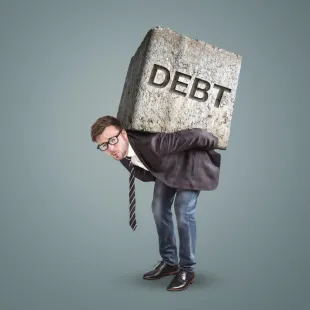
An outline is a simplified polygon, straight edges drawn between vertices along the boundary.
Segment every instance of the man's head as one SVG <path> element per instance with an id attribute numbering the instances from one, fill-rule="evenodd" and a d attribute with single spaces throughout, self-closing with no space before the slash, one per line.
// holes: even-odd
<path id="1" fill-rule="evenodd" d="M 99 118 L 91 127 L 91 137 L 92 141 L 97 143 L 98 147 L 105 153 L 111 156 L 116 160 L 120 160 L 127 156 L 128 152 L 128 146 L 129 144 L 126 130 L 122 128 L 120 121 L 116 118 L 112 116 L 107 115 Z"/>

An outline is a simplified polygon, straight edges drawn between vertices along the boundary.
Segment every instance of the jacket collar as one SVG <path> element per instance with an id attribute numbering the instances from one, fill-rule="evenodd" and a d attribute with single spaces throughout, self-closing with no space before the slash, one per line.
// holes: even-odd
<path id="1" fill-rule="evenodd" d="M 141 152 L 141 147 L 143 147 L 144 142 L 147 137 L 149 133 L 136 130 L 127 129 L 127 133 L 129 145 L 128 154 L 127 156 L 130 157 L 134 155 L 137 156 L 142 163 L 147 169 L 151 170 L 150 166 L 146 160 Z"/>

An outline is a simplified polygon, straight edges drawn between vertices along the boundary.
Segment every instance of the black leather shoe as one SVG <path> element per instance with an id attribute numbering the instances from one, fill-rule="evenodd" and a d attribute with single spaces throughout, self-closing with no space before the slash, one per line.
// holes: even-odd
<path id="1" fill-rule="evenodd" d="M 151 271 L 146 273 L 143 275 L 143 279 L 150 280 L 159 279 L 165 276 L 170 275 L 175 275 L 178 273 L 179 269 L 178 265 L 174 265 L 172 266 L 162 261 L 155 267 L 155 269 Z"/>
<path id="2" fill-rule="evenodd" d="M 168 284 L 167 290 L 172 291 L 180 291 L 185 289 L 191 285 L 195 280 L 195 274 L 196 273 L 183 270 L 180 270 L 176 275 L 169 285 Z"/>

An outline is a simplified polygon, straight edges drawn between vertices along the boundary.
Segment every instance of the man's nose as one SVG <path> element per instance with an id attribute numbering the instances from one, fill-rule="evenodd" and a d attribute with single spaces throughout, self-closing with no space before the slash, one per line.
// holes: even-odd
<path id="1" fill-rule="evenodd" d="M 115 146 L 110 144 L 108 144 L 108 151 L 113 152 L 115 150 Z"/>

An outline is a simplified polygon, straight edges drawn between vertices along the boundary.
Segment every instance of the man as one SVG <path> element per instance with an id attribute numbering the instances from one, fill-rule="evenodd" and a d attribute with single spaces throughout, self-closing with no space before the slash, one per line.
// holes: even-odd
<path id="1" fill-rule="evenodd" d="M 195 217 L 197 200 L 201 190 L 213 190 L 217 187 L 219 178 L 221 155 L 214 151 L 219 139 L 206 130 L 195 128 L 183 130 L 171 133 L 154 133 L 127 129 L 123 129 L 119 120 L 112 116 L 102 116 L 91 126 L 91 135 L 92 141 L 98 144 L 97 148 L 120 162 L 130 172 L 134 169 L 135 177 L 144 182 L 155 182 L 152 203 L 152 210 L 157 230 L 161 260 L 154 270 L 144 274 L 143 278 L 147 280 L 159 279 L 167 275 L 175 275 L 166 290 L 177 291 L 185 289 L 196 280 L 194 271 L 196 263 L 195 256 L 196 234 L 196 222 Z M 180 243 L 178 257 L 171 210 L 173 199 Z M 135 218 L 131 215 L 130 222 L 132 229 L 136 228 Z"/>

